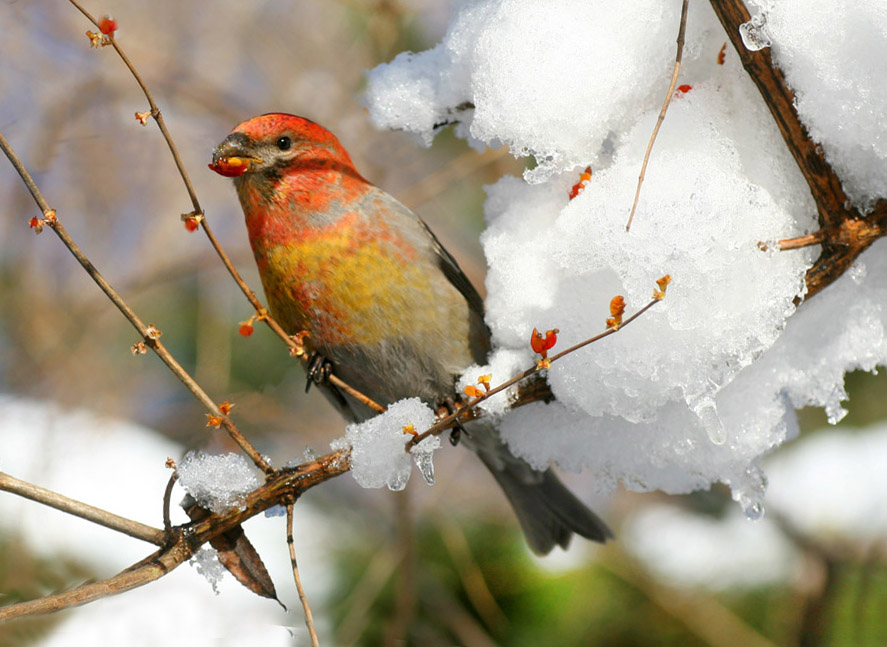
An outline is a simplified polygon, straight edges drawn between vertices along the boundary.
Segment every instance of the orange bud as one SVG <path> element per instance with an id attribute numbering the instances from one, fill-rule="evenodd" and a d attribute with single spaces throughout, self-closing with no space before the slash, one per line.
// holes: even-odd
<path id="1" fill-rule="evenodd" d="M 491 374 L 485 374 L 487 375 L 482 375 L 478 377 L 478 383 L 484 387 L 485 391 L 490 392 L 490 384 L 492 376 Z"/>
<path id="2" fill-rule="evenodd" d="M 151 111 L 149 110 L 142 112 L 135 112 L 135 118 L 142 126 L 146 125 L 151 115 Z"/>
<path id="3" fill-rule="evenodd" d="M 226 400 L 219 404 L 218 408 L 221 413 L 227 416 L 230 412 L 234 405 L 234 404 Z"/>
<path id="4" fill-rule="evenodd" d="M 211 414 L 206 414 L 207 420 L 207 427 L 211 427 L 218 428 L 220 427 L 223 421 L 223 416 L 218 416 Z"/>
<path id="5" fill-rule="evenodd" d="M 100 47 L 102 43 L 102 36 L 98 33 L 90 31 L 86 31 L 85 34 L 89 38 L 91 47 L 96 48 Z"/>
<path id="6" fill-rule="evenodd" d="M 726 54 L 727 42 L 725 42 L 719 52 L 717 58 L 717 65 L 724 65 L 725 61 Z"/>
<path id="7" fill-rule="evenodd" d="M 43 219 L 39 219 L 33 216 L 29 221 L 29 227 L 35 230 L 35 233 L 38 234 L 42 233 L 43 227 L 45 222 Z"/>
<path id="8" fill-rule="evenodd" d="M 169 468 L 170 469 L 176 469 L 176 464 L 174 459 L 170 457 L 168 457 L 165 462 L 165 467 Z"/>
<path id="9" fill-rule="evenodd" d="M 676 94 L 676 96 L 678 96 L 686 94 L 692 89 L 692 86 L 687 84 L 683 84 L 679 86 L 678 86 Z"/>
<path id="10" fill-rule="evenodd" d="M 665 296 L 666 290 L 671 281 L 671 277 L 667 274 L 662 277 L 656 281 L 657 285 L 660 289 L 654 291 L 653 298 L 657 300 L 662 300 Z"/>
<path id="11" fill-rule="evenodd" d="M 240 322 L 240 325 L 238 331 L 241 336 L 248 337 L 253 334 L 254 330 L 252 320 L 247 320 L 249 321 Z"/>
<path id="12" fill-rule="evenodd" d="M 108 36 L 112 36 L 117 29 L 117 24 L 115 19 L 109 15 L 105 15 L 100 19 L 98 23 L 98 27 L 102 34 Z"/>
<path id="13" fill-rule="evenodd" d="M 464 389 L 465 394 L 470 398 L 474 398 L 482 396 L 483 392 L 476 387 L 472 385 L 467 385 Z"/>
<path id="14" fill-rule="evenodd" d="M 311 334 L 307 331 L 303 330 L 295 335 L 290 336 L 296 345 L 290 348 L 290 355 L 294 357 L 300 357 L 306 354 L 306 351 L 304 345 L 304 339 Z"/>
<path id="15" fill-rule="evenodd" d="M 544 336 L 538 330 L 534 328 L 531 338 L 531 346 L 534 351 L 542 356 L 543 360 L 547 358 L 547 351 L 553 347 L 556 344 L 557 340 L 558 329 L 547 330 Z"/>
<path id="16" fill-rule="evenodd" d="M 620 296 L 615 296 L 610 303 L 610 308 L 611 318 L 606 319 L 606 327 L 616 330 L 621 326 L 625 307 L 624 297 Z"/>
<path id="17" fill-rule="evenodd" d="M 192 232 L 196 231 L 199 227 L 200 223 L 204 220 L 204 215 L 200 213 L 191 212 L 186 214 L 182 214 L 181 218 L 187 231 Z"/>
<path id="18" fill-rule="evenodd" d="M 418 436 L 418 432 L 416 431 L 414 426 L 413 424 L 409 424 L 409 425 L 404 426 L 403 425 L 402 430 L 404 434 L 408 434 L 414 436 Z"/>
<path id="19" fill-rule="evenodd" d="M 546 350 L 550 349 L 556 344 L 557 340 L 557 334 L 559 333 L 559 329 L 553 329 L 551 330 L 547 330 L 545 336 L 545 346 Z"/>
<path id="20" fill-rule="evenodd" d="M 540 354 L 545 351 L 544 346 L 544 338 L 542 334 L 534 327 L 531 337 L 531 347 L 533 351 Z"/>
<path id="21" fill-rule="evenodd" d="M 569 199 L 572 200 L 578 196 L 592 178 L 592 171 L 591 167 L 587 167 L 580 175 L 580 179 L 571 189 L 569 195 Z"/>

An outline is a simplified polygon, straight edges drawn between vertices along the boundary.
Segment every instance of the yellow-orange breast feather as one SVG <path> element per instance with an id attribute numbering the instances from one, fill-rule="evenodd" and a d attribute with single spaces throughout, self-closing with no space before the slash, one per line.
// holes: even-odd
<path id="1" fill-rule="evenodd" d="M 265 250 L 266 271 L 262 273 L 263 283 L 273 312 L 291 332 L 307 329 L 321 345 L 343 343 L 373 344 L 390 337 L 408 335 L 434 323 L 428 317 L 434 310 L 426 300 L 433 297 L 429 270 L 420 259 L 410 258 L 384 237 L 363 240 L 350 228 L 335 228 Z M 409 298 L 404 288 L 409 285 Z"/>

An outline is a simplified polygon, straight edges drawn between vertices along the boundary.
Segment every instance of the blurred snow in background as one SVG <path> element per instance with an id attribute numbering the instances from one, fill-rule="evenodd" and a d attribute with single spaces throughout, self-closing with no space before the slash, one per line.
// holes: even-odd
<path id="1" fill-rule="evenodd" d="M 887 423 L 864 429 L 827 430 L 806 437 L 765 462 L 770 481 L 767 498 L 770 515 L 756 524 L 749 524 L 736 510 L 728 510 L 721 520 L 662 503 L 649 506 L 631 514 L 623 529 L 626 547 L 664 581 L 680 586 L 732 591 L 795 582 L 802 577 L 803 561 L 801 546 L 805 542 L 820 548 L 853 552 L 862 556 L 875 554 L 887 533 L 887 508 L 883 495 L 887 488 Z"/>
<path id="2" fill-rule="evenodd" d="M 284 612 L 275 601 L 257 597 L 226 574 L 219 584 L 221 595 L 191 566 L 183 565 L 155 583 L 66 612 L 65 618 L 41 644 L 47 647 L 78 647 L 89 644 L 184 647 L 207 644 L 236 647 L 247 645 L 293 645 L 293 635 L 305 637 L 307 633 L 291 582 L 279 581 L 290 570 L 283 519 L 255 518 L 244 527 L 269 569 L 290 612 Z M 161 498 L 171 471 L 164 466 L 166 457 L 181 458 L 183 448 L 151 430 L 127 422 L 99 417 L 85 410 L 67 411 L 54 405 L 0 395 L 0 426 L 3 442 L 0 451 L 0 471 L 134 520 L 162 528 Z M 0 533 L 21 539 L 29 549 L 47 558 L 67 557 L 87 565 L 97 577 L 109 577 L 155 551 L 154 546 L 5 492 L 0 497 Z M 310 533 L 298 533 L 295 539 L 301 572 L 312 600 L 324 600 L 332 584 L 327 548 L 331 525 L 306 504 L 298 505 L 294 522 L 313 528 Z M 184 492 L 176 487 L 172 501 L 173 524 L 188 521 L 177 505 Z M 319 630 L 328 631 L 321 608 L 314 609 L 321 617 Z"/>
<path id="3" fill-rule="evenodd" d="M 751 525 L 736 508 L 728 508 L 721 520 L 656 502 L 629 513 L 620 535 L 627 550 L 668 585 L 731 591 L 792 583 L 801 577 L 803 560 L 796 537 L 824 546 L 856 546 L 861 555 L 877 546 L 887 532 L 887 509 L 882 498 L 887 484 L 887 423 L 862 430 L 824 431 L 803 439 L 766 461 L 770 482 L 768 501 L 771 515 Z M 149 430 L 124 422 L 100 418 L 85 411 L 63 411 L 52 405 L 1 396 L 0 423 L 5 438 L 0 470 L 134 519 L 158 526 L 160 522 L 159 500 L 169 474 L 160 457 L 179 455 L 183 449 Z M 256 597 L 225 574 L 218 597 L 195 569 L 184 565 L 156 583 L 70 611 L 64 621 L 43 644 L 60 647 L 79 646 L 91 640 L 140 646 L 206 644 L 208 634 L 219 645 L 253 644 L 257 637 L 266 645 L 292 645 L 286 626 L 297 635 L 304 633 L 299 607 L 286 582 L 278 582 L 278 590 L 292 610 L 288 615 L 271 601 Z M 0 531 L 20 537 L 31 549 L 49 557 L 62 555 L 85 562 L 99 577 L 106 577 L 150 553 L 153 547 L 13 495 L 0 496 Z M 311 526 L 311 533 L 296 533 L 302 578 L 308 583 L 316 617 L 324 628 L 327 619 L 323 604 L 333 580 L 325 557 L 333 531 L 329 517 L 319 518 L 310 506 L 296 507 L 296 523 Z M 273 574 L 288 572 L 282 520 L 260 518 L 247 523 L 247 532 Z M 568 570 L 596 553 L 591 545 L 578 541 L 567 553 L 557 553 L 555 561 L 538 560 L 547 573 Z M 174 523 L 184 521 L 183 513 L 173 506 Z M 156 627 L 149 618 L 164 618 Z"/>

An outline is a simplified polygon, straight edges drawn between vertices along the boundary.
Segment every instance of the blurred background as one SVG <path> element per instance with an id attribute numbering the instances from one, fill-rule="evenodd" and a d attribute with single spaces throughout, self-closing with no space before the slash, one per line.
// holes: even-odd
<path id="1" fill-rule="evenodd" d="M 320 548 L 330 584 L 316 597 L 309 578 L 305 583 L 329 645 L 887 645 L 887 582 L 885 578 L 885 493 L 866 469 L 887 471 L 884 458 L 858 448 L 884 447 L 887 382 L 882 375 L 849 375 L 850 401 L 839 442 L 815 448 L 820 438 L 839 433 L 819 410 L 800 411 L 801 439 L 776 452 L 770 477 L 775 499 L 764 521 L 748 523 L 721 488 L 684 497 L 618 492 L 606 499 L 595 492 L 594 474 L 566 475 L 567 482 L 605 517 L 621 539 L 602 548 L 577 542 L 566 552 L 539 559 L 530 554 L 503 497 L 484 469 L 461 449 L 445 449 L 436 455 L 438 482 L 433 488 L 414 478 L 404 493 L 360 489 L 347 475 L 308 493 L 298 505 L 311 508 L 313 523 L 339 528 Z M 156 324 L 170 350 L 215 399 L 236 402 L 235 420 L 256 446 L 279 466 L 311 450 L 323 454 L 344 425 L 316 390 L 305 396 L 303 370 L 264 326 L 247 339 L 236 332 L 252 312 L 201 233 L 187 233 L 179 217 L 192 205 L 154 122 L 141 127 L 133 115 L 149 106 L 112 48 L 91 49 L 85 31 L 94 28 L 68 2 L 0 0 L 0 129 L 21 157 L 74 239 L 143 320 Z M 297 112 L 336 132 L 363 174 L 421 214 L 483 292 L 484 263 L 478 237 L 483 228 L 483 187 L 507 173 L 519 174 L 527 162 L 502 151 L 475 152 L 446 132 L 427 150 L 402 134 L 374 131 L 361 106 L 364 72 L 404 51 L 432 48 L 446 29 L 451 2 L 435 0 L 289 0 L 192 2 L 111 0 L 85 5 L 96 17 L 112 13 L 119 26 L 117 38 L 156 97 L 215 233 L 253 289 L 260 287 L 232 183 L 206 169 L 212 149 L 241 120 L 270 111 Z M 136 335 L 49 231 L 36 238 L 27 221 L 39 213 L 5 158 L 0 165 L 0 395 L 0 446 L 0 469 L 12 470 L 4 416 L 17 400 L 50 403 L 63 413 L 87 409 L 100 418 L 121 419 L 155 430 L 186 449 L 234 451 L 223 433 L 205 428 L 204 411 L 155 357 L 130 354 Z M 0 528 L 0 602 L 28 599 L 98 576 L 71 546 L 65 556 L 48 557 L 28 544 L 9 519 Z M 68 621 L 66 615 L 0 626 L 0 645 L 40 645 Z M 833 509 L 865 497 L 870 525 L 842 523 L 840 515 L 803 516 L 831 503 L 811 494 L 820 485 L 834 495 Z M 294 644 L 306 644 L 297 607 L 290 616 Z M 286 570 L 272 573 L 280 590 L 292 589 Z M 147 456 L 161 475 L 167 455 Z M 844 477 L 825 478 L 830 459 Z M 808 460 L 790 457 L 809 442 Z M 114 483 L 115 488 L 139 488 L 139 483 Z"/>

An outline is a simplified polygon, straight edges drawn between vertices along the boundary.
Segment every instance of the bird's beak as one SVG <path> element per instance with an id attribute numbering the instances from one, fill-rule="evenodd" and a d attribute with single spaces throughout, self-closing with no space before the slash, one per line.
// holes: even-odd
<path id="1" fill-rule="evenodd" d="M 253 164 L 260 164 L 263 160 L 247 151 L 249 141 L 242 133 L 231 133 L 213 152 L 212 162 L 208 168 L 225 177 L 239 177 L 246 173 Z"/>

